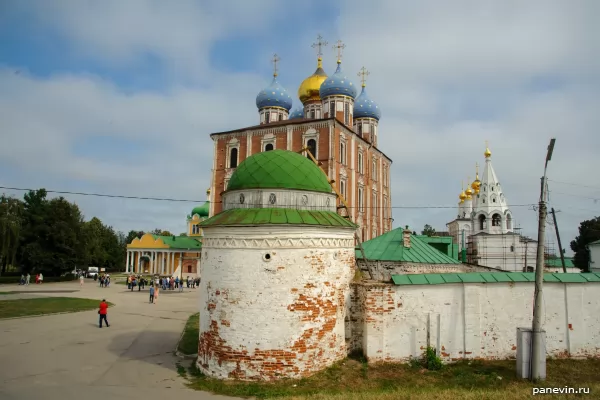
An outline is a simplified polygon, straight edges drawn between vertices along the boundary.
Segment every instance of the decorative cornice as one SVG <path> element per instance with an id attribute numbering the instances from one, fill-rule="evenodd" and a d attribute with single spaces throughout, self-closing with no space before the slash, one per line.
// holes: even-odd
<path id="1" fill-rule="evenodd" d="M 228 248 L 233 248 L 244 249 L 248 248 L 265 249 L 290 248 L 354 248 L 354 239 L 326 238 L 309 238 L 263 239 L 265 238 L 254 239 L 250 238 L 246 239 L 224 238 L 209 238 L 205 237 L 203 241 L 203 249 Z"/>

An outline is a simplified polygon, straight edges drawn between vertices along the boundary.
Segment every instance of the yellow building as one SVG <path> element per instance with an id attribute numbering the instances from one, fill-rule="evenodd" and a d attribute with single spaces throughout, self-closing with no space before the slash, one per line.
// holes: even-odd
<path id="1" fill-rule="evenodd" d="M 131 243 L 127 245 L 126 273 L 147 274 L 166 276 L 199 276 L 202 244 L 202 229 L 197 225 L 209 217 L 210 204 L 207 200 L 202 206 L 195 207 L 187 218 L 187 235 L 181 236 L 164 236 L 147 233 L 140 238 L 133 239 Z M 206 195 L 210 195 L 209 189 Z"/>

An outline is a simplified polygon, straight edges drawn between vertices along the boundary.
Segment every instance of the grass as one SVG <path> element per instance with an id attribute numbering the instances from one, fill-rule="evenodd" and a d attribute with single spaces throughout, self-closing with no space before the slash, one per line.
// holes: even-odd
<path id="1" fill-rule="evenodd" d="M 190 316 L 184 328 L 183 334 L 180 341 L 178 345 L 178 351 L 186 355 L 192 355 L 198 353 L 199 327 L 199 312 Z"/>
<path id="2" fill-rule="evenodd" d="M 10 295 L 14 293 L 11 292 L 0 292 L 0 295 Z"/>
<path id="3" fill-rule="evenodd" d="M 0 319 L 5 318 L 45 315 L 58 313 L 83 311 L 97 309 L 101 301 L 93 299 L 62 297 L 48 297 L 44 298 L 27 299 L 9 300 L 4 300 L 0 301 Z M 113 304 L 108 303 L 109 307 Z"/>
<path id="4" fill-rule="evenodd" d="M 576 360 L 547 360 L 547 381 L 535 384 L 525 380 L 517 379 L 515 371 L 516 360 L 500 361 L 468 361 L 445 365 L 440 370 L 430 371 L 415 363 L 407 364 L 368 364 L 359 357 L 347 359 L 311 377 L 298 380 L 285 380 L 273 383 L 222 381 L 206 377 L 192 365 L 188 371 L 189 387 L 199 390 L 203 390 L 225 395 L 247 397 L 253 396 L 259 399 L 276 398 L 284 398 L 288 400 L 376 400 L 418 399 L 429 400 L 442 398 L 451 399 L 488 399 L 493 400 L 531 399 L 533 387 L 546 388 L 582 387 L 590 388 L 590 394 L 600 393 L 600 359 Z M 578 395 L 544 395 L 545 398 L 573 398 Z"/>

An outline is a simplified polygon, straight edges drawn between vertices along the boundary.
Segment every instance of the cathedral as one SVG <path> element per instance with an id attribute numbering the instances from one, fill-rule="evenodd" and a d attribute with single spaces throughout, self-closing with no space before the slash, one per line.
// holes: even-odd
<path id="1" fill-rule="evenodd" d="M 303 149 L 307 148 L 347 202 L 351 219 L 358 224 L 361 241 L 367 241 L 391 230 L 392 224 L 390 178 L 391 159 L 378 148 L 378 125 L 382 114 L 378 104 L 369 97 L 366 88 L 366 78 L 368 71 L 363 67 L 359 73 L 362 85 L 360 92 L 342 69 L 342 50 L 345 46 L 339 40 L 334 47 L 337 51 L 337 68 L 330 77 L 323 66 L 322 49 L 327 43 L 319 36 L 313 47 L 317 49 L 317 69 L 299 85 L 297 94 L 302 106 L 292 111 L 293 98 L 278 81 L 277 64 L 279 60 L 275 54 L 273 61 L 275 66 L 272 83 L 257 94 L 256 103 L 259 125 L 211 134 L 214 145 L 214 157 L 211 181 L 210 215 L 216 215 L 224 209 L 222 193 L 226 191 L 236 168 L 246 159 L 257 153 L 275 150 L 284 150 L 297 152 L 310 157 Z M 268 205 L 246 205 L 248 207 L 259 207 Z M 341 200 L 337 199 L 337 206 L 341 206 Z"/>
<path id="2" fill-rule="evenodd" d="M 490 150 L 487 146 L 484 152 L 485 162 L 483 173 L 480 181 L 478 167 L 476 171 L 476 178 L 459 194 L 458 213 L 456 219 L 447 224 L 450 234 L 458 245 L 462 262 L 512 272 L 533 272 L 535 268 L 537 255 L 537 242 L 516 233 L 513 216 L 499 180 L 493 167 Z"/>

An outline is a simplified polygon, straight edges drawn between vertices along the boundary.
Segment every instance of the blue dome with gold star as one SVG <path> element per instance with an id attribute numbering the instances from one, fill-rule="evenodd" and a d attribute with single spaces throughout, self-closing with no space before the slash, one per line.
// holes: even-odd
<path id="1" fill-rule="evenodd" d="M 320 87 L 320 94 L 321 100 L 328 96 L 341 95 L 348 96 L 352 98 L 356 98 L 357 92 L 356 86 L 353 84 L 343 72 L 341 68 L 341 62 L 338 61 L 338 66 L 334 74 L 333 74 L 324 81 Z"/>
<path id="2" fill-rule="evenodd" d="M 264 89 L 257 95 L 256 100 L 256 106 L 260 109 L 267 107 L 280 107 L 285 109 L 289 112 L 292 106 L 292 97 L 288 93 L 286 89 L 281 86 L 275 76 L 273 80 L 268 87 Z"/>
<path id="3" fill-rule="evenodd" d="M 289 118 L 290 120 L 295 119 L 303 119 L 304 117 L 304 110 L 302 106 L 301 108 L 297 108 L 292 111 L 289 116 Z"/>
<path id="4" fill-rule="evenodd" d="M 362 90 L 358 98 L 356 98 L 353 110 L 353 119 L 361 118 L 365 117 L 372 118 L 379 120 L 381 116 L 381 111 L 377 103 L 370 99 L 366 91 L 365 86 L 363 86 Z"/>

